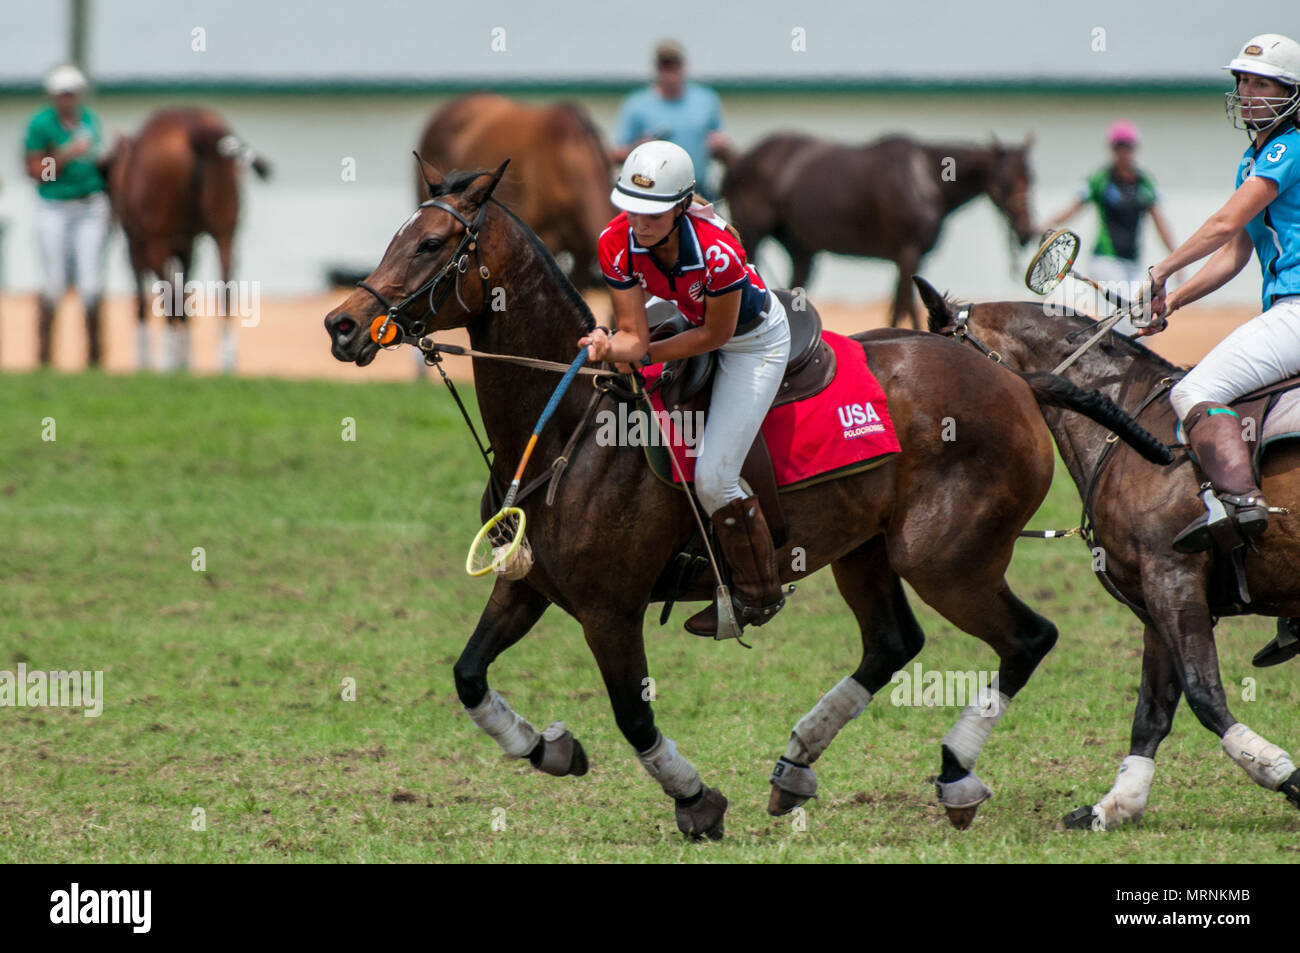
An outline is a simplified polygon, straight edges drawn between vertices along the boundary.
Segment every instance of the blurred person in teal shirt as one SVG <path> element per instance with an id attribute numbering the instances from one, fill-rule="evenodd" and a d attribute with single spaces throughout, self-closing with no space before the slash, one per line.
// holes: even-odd
<path id="1" fill-rule="evenodd" d="M 655 83 L 629 95 L 621 104 L 613 137 L 615 145 L 610 151 L 611 162 L 619 167 L 637 145 L 650 140 L 666 140 L 675 143 L 687 152 L 700 176 L 699 191 L 711 200 L 718 195 L 708 182 L 709 160 L 716 159 L 727 164 L 732 154 L 732 140 L 722 129 L 724 119 L 718 94 L 710 88 L 686 79 L 684 50 L 675 41 L 663 41 L 655 49 Z"/>

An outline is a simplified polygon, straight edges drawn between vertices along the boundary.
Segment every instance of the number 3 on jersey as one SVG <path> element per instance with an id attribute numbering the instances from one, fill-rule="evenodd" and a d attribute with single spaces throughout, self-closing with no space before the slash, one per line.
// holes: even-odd
<path id="1" fill-rule="evenodd" d="M 1286 143 L 1277 143 L 1272 150 L 1263 157 L 1268 161 L 1274 163 L 1279 161 L 1287 148 Z"/>
<path id="2" fill-rule="evenodd" d="M 730 262 L 730 258 L 720 245 L 709 245 L 705 253 L 706 260 L 710 263 L 710 271 L 716 274 L 722 273 L 728 266 Z"/>

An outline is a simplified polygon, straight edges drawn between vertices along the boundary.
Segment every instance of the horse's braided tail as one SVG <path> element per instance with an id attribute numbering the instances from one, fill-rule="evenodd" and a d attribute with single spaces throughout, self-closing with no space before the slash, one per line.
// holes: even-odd
<path id="1" fill-rule="evenodd" d="M 1170 449 L 1106 396 L 1098 391 L 1085 391 L 1064 378 L 1049 372 L 1026 372 L 1019 374 L 1029 385 L 1040 405 L 1048 405 L 1077 412 L 1102 425 L 1116 434 L 1150 462 L 1166 465 L 1174 461 Z"/>

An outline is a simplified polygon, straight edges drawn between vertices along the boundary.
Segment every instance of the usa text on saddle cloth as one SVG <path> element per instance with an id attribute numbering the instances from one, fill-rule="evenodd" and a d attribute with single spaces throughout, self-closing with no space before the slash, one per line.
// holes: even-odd
<path id="1" fill-rule="evenodd" d="M 771 455 L 777 487 L 792 488 L 841 476 L 878 465 L 901 449 L 889 415 L 884 391 L 868 367 L 863 344 L 838 334 L 823 331 L 822 338 L 834 350 L 837 370 L 834 379 L 826 388 L 813 396 L 770 409 L 761 427 Z M 695 449 L 687 448 L 676 418 L 666 412 L 659 389 L 650 394 L 651 405 L 688 483 L 694 478 Z M 662 363 L 644 369 L 648 386 L 662 373 Z"/>

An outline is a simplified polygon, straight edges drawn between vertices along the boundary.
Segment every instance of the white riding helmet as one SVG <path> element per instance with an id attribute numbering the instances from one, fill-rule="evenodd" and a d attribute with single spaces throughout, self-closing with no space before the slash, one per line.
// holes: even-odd
<path id="1" fill-rule="evenodd" d="M 1248 124 L 1241 114 L 1241 98 L 1235 88 L 1225 95 L 1225 108 L 1236 128 L 1257 130 L 1270 127 L 1300 107 L 1300 44 L 1288 37 L 1276 34 L 1262 34 L 1249 40 L 1234 59 L 1224 68 L 1235 74 L 1246 73 L 1265 77 L 1292 88 L 1288 97 L 1255 97 L 1271 114 L 1267 121 Z"/>
<path id="2" fill-rule="evenodd" d="M 628 212 L 644 214 L 658 214 L 670 211 L 694 193 L 696 181 L 693 163 L 689 155 L 683 148 L 669 141 L 656 140 L 644 143 L 632 150 L 625 161 L 617 183 L 610 196 L 611 201 L 615 206 Z"/>
<path id="3" fill-rule="evenodd" d="M 47 76 L 45 82 L 45 88 L 48 95 L 55 96 L 66 93 L 81 93 L 87 88 L 87 82 L 84 76 L 76 66 L 69 64 L 65 64 L 54 68 Z"/>

